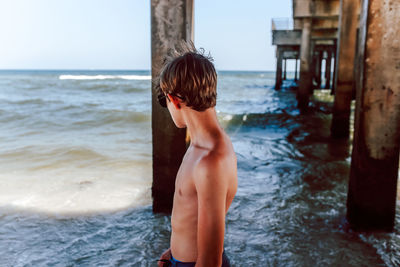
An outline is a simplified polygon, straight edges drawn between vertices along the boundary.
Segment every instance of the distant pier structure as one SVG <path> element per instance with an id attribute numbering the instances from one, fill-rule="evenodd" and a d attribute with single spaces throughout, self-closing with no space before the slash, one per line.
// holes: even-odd
<path id="1" fill-rule="evenodd" d="M 400 134 L 400 0 L 292 0 L 293 19 L 272 19 L 272 41 L 276 48 L 277 67 L 275 89 L 280 89 L 285 78 L 287 60 L 296 60 L 296 81 L 297 75 L 297 61 L 300 60 L 299 79 L 297 93 L 298 106 L 301 112 L 307 111 L 310 96 L 315 88 L 330 88 L 335 97 L 332 113 L 331 138 L 349 138 L 351 105 L 352 99 L 356 101 L 352 158 L 347 201 L 347 218 L 352 228 L 366 230 L 393 230 L 395 217 L 397 185 L 399 166 Z"/>
<path id="2" fill-rule="evenodd" d="M 329 1 L 293 0 L 293 18 L 274 18 L 272 21 L 272 42 L 276 47 L 276 55 L 277 61 L 275 89 L 280 89 L 283 81 L 286 79 L 286 64 L 287 60 L 295 60 L 295 82 L 300 77 L 297 97 L 300 108 L 307 108 L 309 95 L 312 93 L 313 88 L 323 88 L 330 89 L 334 86 L 333 80 L 332 69 L 335 70 L 338 29 L 340 4 L 339 0 Z"/>

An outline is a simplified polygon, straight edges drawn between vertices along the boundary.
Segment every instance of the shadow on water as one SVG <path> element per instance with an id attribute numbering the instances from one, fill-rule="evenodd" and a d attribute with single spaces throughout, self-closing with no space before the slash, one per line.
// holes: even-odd
<path id="1" fill-rule="evenodd" d="M 226 243 L 228 255 L 233 255 L 232 264 L 238 266 L 275 266 L 355 266 L 398 266 L 400 247 L 395 245 L 399 238 L 398 229 L 392 234 L 370 234 L 356 233 L 349 229 L 345 217 L 351 150 L 350 140 L 335 140 L 330 138 L 331 104 L 314 100 L 307 115 L 298 115 L 293 105 L 288 104 L 286 109 L 277 110 L 272 113 L 258 114 L 241 114 L 233 116 L 226 128 L 232 139 L 238 158 L 239 190 L 227 218 L 227 230 Z M 288 90 L 279 93 L 287 94 L 287 98 L 293 99 L 292 91 Z M 392 244 L 391 248 L 387 249 L 387 244 Z M 382 247 L 390 251 L 382 252 Z"/>

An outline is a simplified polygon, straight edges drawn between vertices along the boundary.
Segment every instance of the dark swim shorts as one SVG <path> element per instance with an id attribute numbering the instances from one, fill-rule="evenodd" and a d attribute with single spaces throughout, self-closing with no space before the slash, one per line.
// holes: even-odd
<path id="1" fill-rule="evenodd" d="M 164 266 L 177 267 L 194 267 L 196 263 L 197 262 L 182 262 L 175 259 L 171 253 L 171 260 L 168 261 L 170 262 L 164 263 Z M 223 252 L 222 259 L 222 263 L 221 267 L 231 267 L 230 262 L 224 251 Z"/>

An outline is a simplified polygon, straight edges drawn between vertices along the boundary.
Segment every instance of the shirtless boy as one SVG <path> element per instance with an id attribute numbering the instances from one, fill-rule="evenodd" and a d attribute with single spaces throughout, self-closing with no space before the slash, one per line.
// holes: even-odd
<path id="1" fill-rule="evenodd" d="M 229 261 L 224 252 L 225 216 L 232 202 L 237 190 L 237 160 L 230 139 L 219 124 L 215 113 L 217 76 L 210 57 L 202 55 L 194 49 L 176 57 L 163 66 L 160 76 L 160 88 L 159 101 L 162 106 L 167 107 L 175 124 L 179 128 L 187 127 L 190 134 L 191 143 L 183 159 L 176 178 L 171 223 L 172 230 L 170 244 L 170 248 L 163 253 L 158 262 L 158 266 L 184 266 L 211 267 L 230 266 Z"/>

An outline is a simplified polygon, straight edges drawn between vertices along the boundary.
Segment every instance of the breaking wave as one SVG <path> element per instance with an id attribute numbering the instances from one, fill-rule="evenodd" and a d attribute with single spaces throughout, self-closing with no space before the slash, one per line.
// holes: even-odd
<path id="1" fill-rule="evenodd" d="M 59 78 L 61 80 L 99 80 L 114 79 L 133 80 L 151 80 L 151 75 L 60 75 Z"/>

